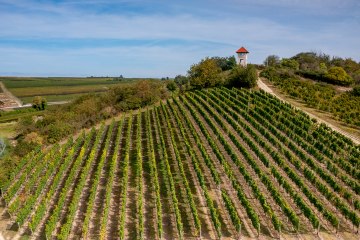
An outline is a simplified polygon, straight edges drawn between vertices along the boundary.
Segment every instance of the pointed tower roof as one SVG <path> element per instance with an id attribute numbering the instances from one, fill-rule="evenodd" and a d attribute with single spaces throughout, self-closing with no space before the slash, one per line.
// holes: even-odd
<path id="1" fill-rule="evenodd" d="M 235 52 L 237 53 L 250 53 L 243 47 L 242 47 Z"/>

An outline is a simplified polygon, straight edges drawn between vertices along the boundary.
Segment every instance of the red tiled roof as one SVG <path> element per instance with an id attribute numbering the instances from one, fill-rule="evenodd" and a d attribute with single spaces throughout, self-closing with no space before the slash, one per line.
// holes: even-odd
<path id="1" fill-rule="evenodd" d="M 237 53 L 250 53 L 243 47 L 242 47 L 235 52 Z"/>

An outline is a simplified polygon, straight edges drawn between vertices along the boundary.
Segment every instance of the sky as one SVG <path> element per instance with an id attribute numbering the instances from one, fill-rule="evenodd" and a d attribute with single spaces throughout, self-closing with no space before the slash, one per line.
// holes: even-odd
<path id="1" fill-rule="evenodd" d="M 234 55 L 236 50 L 243 46 L 249 51 L 248 62 L 261 64 L 267 56 L 274 54 L 284 58 L 290 57 L 300 52 L 313 51 L 360 61 L 360 0 L 198 0 L 32 0 L 0 0 L 0 76 L 106 76 L 143 77 L 173 77 L 179 74 L 185 75 L 192 64 L 198 63 L 202 58 L 215 56 L 226 57 Z"/>

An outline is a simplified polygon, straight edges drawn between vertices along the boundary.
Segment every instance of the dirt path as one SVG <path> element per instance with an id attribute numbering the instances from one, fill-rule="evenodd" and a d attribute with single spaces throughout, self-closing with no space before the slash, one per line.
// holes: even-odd
<path id="1" fill-rule="evenodd" d="M 4 102 L 4 105 L 2 106 L 0 105 L 1 108 L 6 107 L 18 107 L 22 106 L 22 102 L 15 96 L 9 91 L 7 89 L 3 83 L 1 81 L 0 84 L 0 89 L 1 87 L 0 95 L 0 101 Z"/>
<path id="2" fill-rule="evenodd" d="M 309 108 L 304 106 L 305 105 L 280 93 L 273 87 L 269 84 L 265 83 L 260 77 L 258 80 L 258 84 L 259 88 L 275 96 L 281 100 L 288 103 L 292 105 L 296 108 L 301 110 L 308 114 L 310 117 L 316 119 L 318 122 L 326 124 L 327 126 L 351 139 L 354 143 L 359 144 L 360 144 L 360 133 L 357 132 L 355 133 L 352 132 L 343 128 L 338 127 L 340 126 L 335 126 L 335 122 L 330 123 L 330 121 L 324 119 L 324 114 L 319 112 L 314 109 Z"/>

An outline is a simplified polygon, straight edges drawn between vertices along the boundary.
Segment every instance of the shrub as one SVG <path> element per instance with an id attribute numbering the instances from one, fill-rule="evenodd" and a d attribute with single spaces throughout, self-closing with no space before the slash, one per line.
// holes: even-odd
<path id="1" fill-rule="evenodd" d="M 352 91 L 352 95 L 360 97 L 360 86 L 355 86 L 357 87 L 354 87 Z"/>
<path id="2" fill-rule="evenodd" d="M 174 92 L 177 88 L 177 86 L 175 82 L 173 81 L 169 81 L 166 86 L 169 91 Z"/>
<path id="3" fill-rule="evenodd" d="M 289 68 L 293 70 L 298 70 L 299 68 L 299 64 L 296 60 L 292 59 L 283 58 L 281 61 L 281 66 L 283 66 Z"/>
<path id="4" fill-rule="evenodd" d="M 326 81 L 341 85 L 351 85 L 349 84 L 353 83 L 353 79 L 348 75 L 342 67 L 331 67 L 328 71 L 324 76 L 324 77 L 326 80 Z"/>
<path id="5" fill-rule="evenodd" d="M 50 124 L 51 125 L 47 126 L 47 139 L 49 143 L 55 143 L 59 141 L 63 138 L 69 135 L 69 134 L 73 134 L 73 130 L 71 126 L 67 123 L 58 121 L 58 122 Z"/>
<path id="6" fill-rule="evenodd" d="M 35 108 L 35 109 L 40 111 L 41 110 L 45 110 L 46 106 L 47 106 L 47 102 L 46 99 L 40 96 L 36 96 L 36 98 L 35 96 L 32 102 L 32 107 Z"/>
<path id="7" fill-rule="evenodd" d="M 232 70 L 228 78 L 228 81 L 226 85 L 230 87 L 242 87 L 251 88 L 256 86 L 257 78 L 256 68 L 252 65 L 247 65 L 247 67 L 238 66 L 232 69 Z"/>

